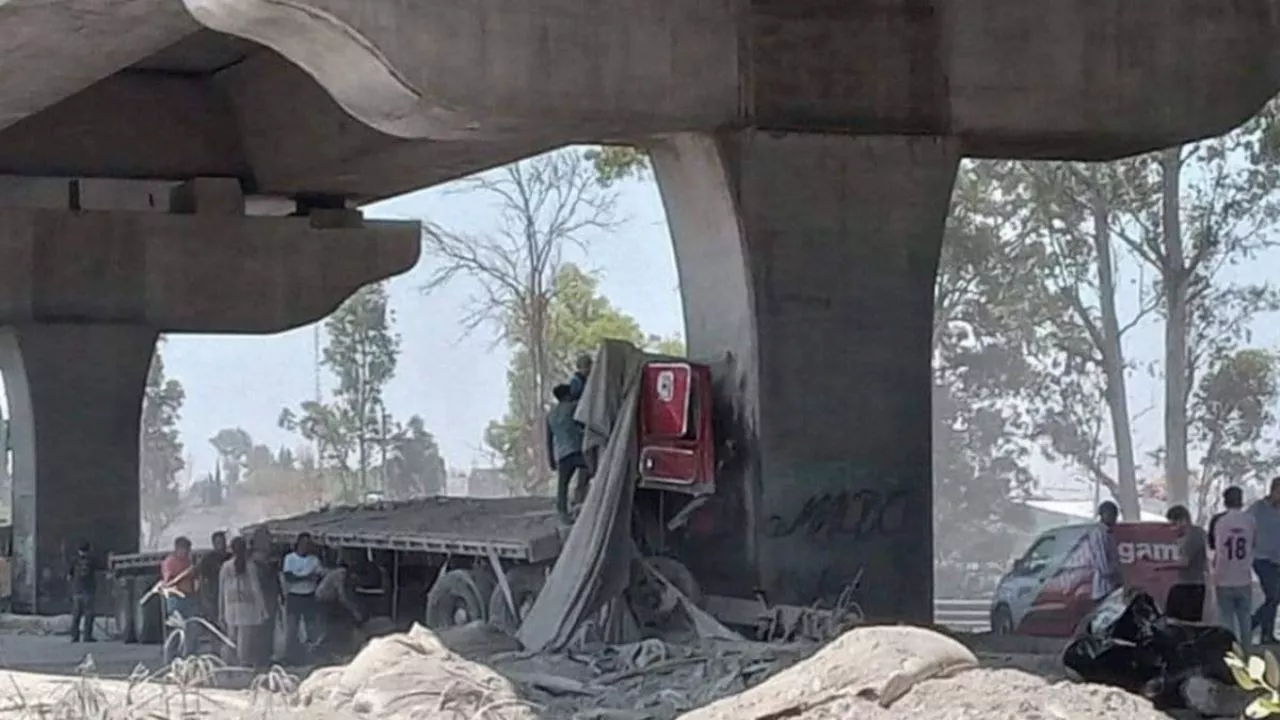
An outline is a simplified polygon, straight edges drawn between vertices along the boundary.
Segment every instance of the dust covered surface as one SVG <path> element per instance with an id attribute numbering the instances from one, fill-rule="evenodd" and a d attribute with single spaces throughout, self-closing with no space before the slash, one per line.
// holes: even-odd
<path id="1" fill-rule="evenodd" d="M 375 640 L 349 665 L 317 672 L 300 689 L 300 703 L 323 713 L 339 711 L 355 717 L 404 718 L 418 717 L 574 720 L 751 720 L 762 718 L 905 720 L 923 717 L 947 719 L 1069 720 L 1083 719 L 1166 720 L 1147 700 L 1114 688 L 1042 678 L 1017 669 L 983 667 L 978 657 L 955 640 L 922 628 L 895 626 L 856 628 L 829 644 L 711 641 L 677 644 L 651 639 L 622 646 L 594 647 L 554 654 L 536 654 L 511 649 L 511 641 L 478 624 L 437 634 L 422 629 Z"/>
<path id="2" fill-rule="evenodd" d="M 264 686 L 248 691 L 176 688 L 173 684 L 102 681 L 9 673 L 10 703 L 0 703 L 0 717 L 64 719 L 90 717 L 106 720 L 189 716 L 223 720 L 256 718 L 514 720 L 794 720 L 918 720 L 1168 720 L 1146 700 L 1114 688 L 1041 678 L 1018 669 L 989 667 L 955 640 L 918 627 L 857 627 L 829 643 L 766 643 L 743 641 L 666 642 L 650 639 L 621 646 L 596 646 L 552 655 L 523 652 L 502 632 L 479 623 L 434 633 L 417 626 L 409 632 L 375 638 L 347 665 L 318 670 L 296 688 L 274 693 Z"/>
<path id="3" fill-rule="evenodd" d="M 262 525 L 278 536 L 293 536 L 306 530 L 323 543 L 326 536 L 405 536 L 480 542 L 488 540 L 515 543 L 530 542 L 559 534 L 553 498 L 535 497 L 494 498 L 429 497 L 400 502 L 383 502 L 361 505 L 328 507 L 305 514 L 265 521 Z"/>

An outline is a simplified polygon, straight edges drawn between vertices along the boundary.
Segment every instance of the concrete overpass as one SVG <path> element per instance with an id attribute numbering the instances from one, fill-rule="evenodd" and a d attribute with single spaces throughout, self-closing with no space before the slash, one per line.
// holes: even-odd
<path id="1" fill-rule="evenodd" d="M 962 155 L 1107 159 L 1223 132 L 1252 114 L 1280 86 L 1280 0 L 376 0 L 0 0 L 0 196 L 0 324 L 8 328 L 0 347 L 17 418 L 17 604 L 51 610 L 65 546 L 87 536 L 101 549 L 129 550 L 138 524 L 137 425 L 147 361 L 158 332 L 273 332 L 317 320 L 360 284 L 410 268 L 418 252 L 414 226 L 363 222 L 353 204 L 441 182 L 571 142 L 622 140 L 648 144 L 673 227 L 691 353 L 735 359 L 724 386 L 735 393 L 739 451 L 721 512 L 739 532 L 715 552 L 724 591 L 763 589 L 775 600 L 797 602 L 832 593 L 863 569 L 865 609 L 875 617 L 922 621 L 931 617 L 930 298 L 953 175 Z M 296 200 L 294 217 L 251 216 L 263 196 Z"/>

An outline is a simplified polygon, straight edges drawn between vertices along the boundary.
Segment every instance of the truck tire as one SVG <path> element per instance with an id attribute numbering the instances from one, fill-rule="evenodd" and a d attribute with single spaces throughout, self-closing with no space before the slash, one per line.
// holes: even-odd
<path id="1" fill-rule="evenodd" d="M 470 573 L 465 570 L 455 569 L 447 572 L 434 584 L 428 593 L 425 611 L 425 622 L 429 628 L 438 629 L 462 625 L 475 621 L 485 619 L 485 606 Z"/>
<path id="2" fill-rule="evenodd" d="M 506 571 L 505 575 L 516 610 L 510 607 L 500 584 L 496 584 L 491 594 L 488 605 L 488 617 L 489 623 L 506 632 L 513 634 L 518 631 L 525 617 L 544 586 L 546 579 L 544 569 L 539 566 L 517 566 Z"/>
<path id="3" fill-rule="evenodd" d="M 468 572 L 477 591 L 477 596 L 481 601 L 482 610 L 484 610 L 484 620 L 488 621 L 488 605 L 494 589 L 497 585 L 496 575 L 486 566 L 472 567 Z"/>

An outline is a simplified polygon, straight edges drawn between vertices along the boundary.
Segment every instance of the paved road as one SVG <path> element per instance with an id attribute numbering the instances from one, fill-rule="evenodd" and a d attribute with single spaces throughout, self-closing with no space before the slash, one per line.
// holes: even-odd
<path id="1" fill-rule="evenodd" d="M 48 674 L 75 675 L 87 655 L 92 655 L 98 676 L 126 678 L 139 663 L 153 669 L 159 667 L 162 659 L 161 647 L 157 645 L 126 644 L 112 641 L 87 644 L 72 644 L 66 636 L 0 635 L 0 667 L 7 669 Z"/>

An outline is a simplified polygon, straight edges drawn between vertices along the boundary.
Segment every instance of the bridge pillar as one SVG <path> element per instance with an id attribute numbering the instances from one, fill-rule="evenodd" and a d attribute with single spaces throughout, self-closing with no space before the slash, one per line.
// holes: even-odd
<path id="1" fill-rule="evenodd" d="M 157 337 L 162 332 L 270 334 L 321 320 L 362 285 L 403 272 L 415 264 L 421 248 L 418 222 L 366 222 L 357 211 L 331 207 L 295 217 L 246 217 L 239 185 L 235 180 L 199 179 L 176 186 L 108 181 L 52 181 L 41 184 L 37 207 L 0 207 L 0 363 L 13 416 L 11 442 L 14 453 L 14 604 L 23 611 L 46 614 L 66 610 L 68 561 L 79 543 L 89 541 L 100 555 L 138 550 L 140 529 L 139 430 L 146 381 Z M 0 194 L 0 205 L 14 200 Z"/>
<path id="2" fill-rule="evenodd" d="M 931 348 L 934 281 L 959 153 L 953 140 L 930 137 L 843 136 L 745 131 L 722 135 L 683 134 L 664 139 L 650 149 L 673 235 L 684 301 L 689 350 L 694 359 L 729 359 L 719 372 L 720 396 L 732 404 L 718 409 L 729 455 L 715 512 L 719 534 L 704 566 L 693 568 L 711 592 L 741 593 L 762 590 L 770 601 L 802 604 L 833 599 L 860 577 L 856 598 L 871 619 L 928 622 L 932 619 Z"/>
<path id="3" fill-rule="evenodd" d="M 157 336 L 155 328 L 137 325 L 58 323 L 26 323 L 0 331 L 0 367 L 5 370 L 6 387 L 11 406 L 15 468 L 13 488 L 13 604 L 18 612 L 65 610 L 67 561 L 81 542 L 90 542 L 98 553 L 136 551 L 139 531 L 139 422 L 147 375 Z"/>

